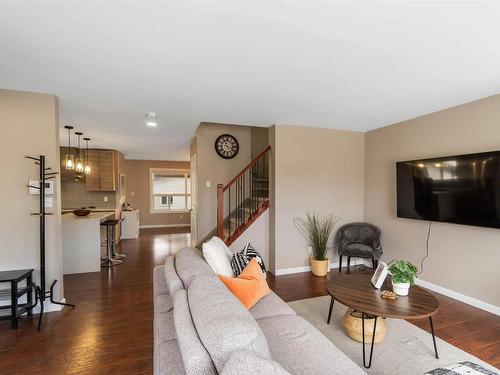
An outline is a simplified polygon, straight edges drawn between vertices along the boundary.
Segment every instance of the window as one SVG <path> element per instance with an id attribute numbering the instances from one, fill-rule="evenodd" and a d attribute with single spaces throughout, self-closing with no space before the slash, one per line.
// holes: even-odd
<path id="1" fill-rule="evenodd" d="M 179 170 L 157 169 L 150 169 L 151 201 L 151 213 L 158 213 L 170 211 L 188 211 L 191 207 L 191 188 L 189 171 Z"/>

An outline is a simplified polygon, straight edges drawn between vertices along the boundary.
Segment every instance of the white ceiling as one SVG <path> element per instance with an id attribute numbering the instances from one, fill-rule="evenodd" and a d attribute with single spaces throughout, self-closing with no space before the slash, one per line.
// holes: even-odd
<path id="1" fill-rule="evenodd" d="M 146 159 L 189 160 L 189 139 L 201 120 L 267 126 L 278 123 L 365 131 L 500 92 L 500 2 L 374 2 L 294 1 L 183 1 L 156 2 L 2 2 L 0 6 L 0 88 L 53 93 L 60 98 L 61 125 L 72 124 L 95 140 L 91 145 L 119 149 L 129 158 Z M 144 113 L 157 111 L 159 127 L 150 129 L 144 125 Z"/>

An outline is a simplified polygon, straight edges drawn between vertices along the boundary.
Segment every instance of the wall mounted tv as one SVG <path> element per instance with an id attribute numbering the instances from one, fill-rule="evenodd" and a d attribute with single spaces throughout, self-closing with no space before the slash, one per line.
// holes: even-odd
<path id="1" fill-rule="evenodd" d="M 417 160 L 397 162 L 397 217 L 407 218 L 485 227 L 500 228 L 500 151 Z"/>

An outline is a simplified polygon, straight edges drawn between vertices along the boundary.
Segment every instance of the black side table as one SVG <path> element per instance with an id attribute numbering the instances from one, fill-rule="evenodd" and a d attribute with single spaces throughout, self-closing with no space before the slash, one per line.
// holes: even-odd
<path id="1" fill-rule="evenodd" d="M 11 309 L 10 315 L 4 315 L 0 316 L 0 320 L 11 320 L 11 329 L 18 329 L 18 317 L 25 313 L 29 316 L 32 316 L 33 300 L 33 296 L 32 277 L 33 269 L 25 269 L 23 270 L 18 270 L 4 271 L 0 272 L 0 283 L 10 282 L 11 286 L 10 289 L 6 289 L 0 290 L 0 295 L 6 295 L 10 294 L 10 298 L 11 302 L 10 305 L 0 306 L 0 310 Z M 27 294 L 27 303 L 19 303 L 18 299 L 25 294 Z M 17 284 L 26 279 L 26 284 L 24 287 Z"/>

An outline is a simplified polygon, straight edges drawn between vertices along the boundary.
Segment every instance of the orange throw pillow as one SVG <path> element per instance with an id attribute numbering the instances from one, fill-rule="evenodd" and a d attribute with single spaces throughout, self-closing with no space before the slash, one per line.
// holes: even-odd
<path id="1" fill-rule="evenodd" d="M 261 268 L 256 258 L 253 258 L 247 265 L 237 278 L 233 278 L 221 275 L 218 275 L 219 278 L 226 286 L 240 301 L 247 309 L 251 308 L 262 298 L 271 292 Z"/>

